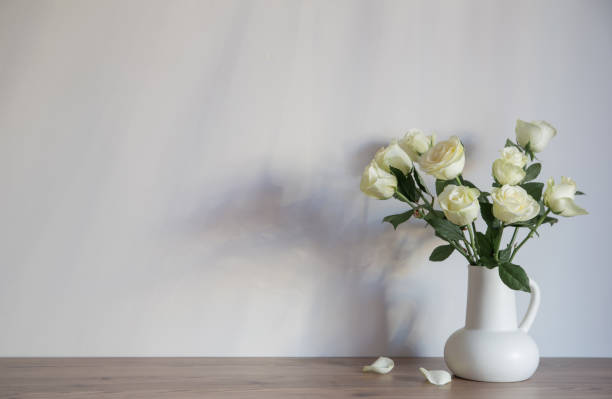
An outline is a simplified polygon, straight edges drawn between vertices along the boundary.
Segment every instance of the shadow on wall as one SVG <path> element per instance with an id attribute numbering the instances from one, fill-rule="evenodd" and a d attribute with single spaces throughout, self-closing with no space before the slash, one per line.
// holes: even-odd
<path id="1" fill-rule="evenodd" d="M 416 270 L 437 243 L 430 230 L 425 228 L 422 221 L 412 221 L 404 224 L 396 231 L 388 224 L 368 217 L 369 207 L 375 200 L 368 199 L 358 190 L 359 176 L 380 143 L 369 143 L 358 149 L 349 166 L 351 178 L 325 175 L 330 171 L 317 173 L 317 181 L 344 181 L 346 186 L 309 188 L 299 199 L 287 201 L 287 186 L 295 187 L 295 181 L 308 185 L 308 176 L 274 177 L 272 173 L 263 173 L 258 180 L 224 194 L 224 202 L 196 213 L 197 217 L 188 222 L 190 232 L 213 244 L 210 249 L 209 259 L 218 260 L 229 257 L 242 259 L 243 275 L 252 278 L 252 285 L 263 284 L 270 289 L 271 278 L 284 287 L 272 287 L 281 294 L 275 299 L 291 304 L 284 290 L 294 290 L 307 298 L 308 305 L 302 311 L 300 323 L 307 329 L 300 341 L 305 353 L 314 349 L 316 353 L 342 355 L 377 355 L 385 353 L 397 355 L 418 355 L 421 338 L 412 328 L 419 320 L 421 289 L 418 285 L 399 291 L 389 286 Z M 245 296 L 244 301 L 249 301 L 249 292 L 234 293 Z M 266 310 L 261 310 L 261 317 L 266 317 Z M 261 291 L 255 290 L 251 294 L 256 295 Z"/>

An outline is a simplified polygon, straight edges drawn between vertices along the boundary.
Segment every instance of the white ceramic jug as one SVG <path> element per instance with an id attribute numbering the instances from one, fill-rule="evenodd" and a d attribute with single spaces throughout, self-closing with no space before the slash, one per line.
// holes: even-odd
<path id="1" fill-rule="evenodd" d="M 491 269 L 481 266 L 469 266 L 468 293 L 465 327 L 458 330 L 449 337 L 445 345 L 444 358 L 449 369 L 459 377 L 472 380 L 492 382 L 512 382 L 525 380 L 531 377 L 539 364 L 539 353 L 536 343 L 527 333 L 536 315 L 540 301 L 540 291 L 536 282 L 530 279 L 531 299 L 526 315 L 517 327 L 515 292 L 507 287 L 500 279 L 497 268 Z"/>

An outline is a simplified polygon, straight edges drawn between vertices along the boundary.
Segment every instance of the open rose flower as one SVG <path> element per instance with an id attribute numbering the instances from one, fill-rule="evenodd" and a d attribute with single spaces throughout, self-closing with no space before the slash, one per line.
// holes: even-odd
<path id="1" fill-rule="evenodd" d="M 477 218 L 480 212 L 480 207 L 478 199 L 480 193 L 477 189 L 464 186 L 457 186 L 449 183 L 438 197 L 440 205 L 447 219 L 453 223 L 460 226 L 464 226 L 469 224 Z"/>
<path id="2" fill-rule="evenodd" d="M 493 201 L 492 211 L 494 216 L 498 219 L 509 224 L 528 220 L 538 215 L 540 207 L 537 201 L 528 194 L 526 190 L 519 186 L 504 185 L 501 187 L 496 187 L 491 190 L 491 197 Z"/>
<path id="3" fill-rule="evenodd" d="M 515 185 L 520 183 L 525 177 L 526 173 L 523 168 L 527 162 L 527 156 L 515 147 L 505 147 L 501 152 L 501 157 L 493 162 L 492 173 L 498 183 L 502 184 Z"/>
<path id="4" fill-rule="evenodd" d="M 439 142 L 431 148 L 419 158 L 419 163 L 423 171 L 441 180 L 448 180 L 453 179 L 462 173 L 465 163 L 465 157 L 464 148 L 457 136 L 453 136 L 448 140 Z"/>
<path id="5" fill-rule="evenodd" d="M 507 162 L 502 159 L 498 159 L 493 162 L 492 168 L 492 173 L 495 178 L 497 182 L 503 185 L 516 185 L 520 183 L 525 177 L 526 173 L 523 169 L 511 164 Z"/>
<path id="6" fill-rule="evenodd" d="M 528 160 L 527 156 L 517 148 L 513 146 L 503 148 L 500 152 L 500 159 L 504 160 L 504 161 L 509 163 L 520 168 L 522 168 L 527 164 Z"/>
<path id="7" fill-rule="evenodd" d="M 574 202 L 576 190 L 576 184 L 571 178 L 565 177 L 561 177 L 561 183 L 556 185 L 553 178 L 550 178 L 547 183 L 547 187 L 544 193 L 544 202 L 554 213 L 569 217 L 588 214 L 586 210 L 580 207 Z"/>

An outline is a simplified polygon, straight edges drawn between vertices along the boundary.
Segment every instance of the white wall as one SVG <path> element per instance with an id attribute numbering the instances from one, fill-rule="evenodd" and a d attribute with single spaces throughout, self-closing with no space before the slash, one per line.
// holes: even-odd
<path id="1" fill-rule="evenodd" d="M 464 321 L 466 267 L 458 255 L 444 263 L 428 263 L 428 254 L 439 243 L 421 223 L 405 224 L 396 232 L 380 218 L 402 208 L 398 203 L 369 200 L 358 191 L 359 175 L 376 148 L 413 126 L 437 131 L 441 138 L 457 132 L 467 144 L 466 177 L 486 187 L 491 163 L 507 137 L 513 135 L 515 118 L 547 119 L 560 131 L 542 157 L 544 176 L 570 174 L 589 195 L 579 200 L 591 215 L 563 221 L 528 244 L 517 259 L 544 290 L 542 307 L 532 331 L 544 356 L 612 356 L 610 229 L 612 92 L 612 2 L 606 1 L 234 1 L 3 1 L 0 9 L 0 355 L 378 355 L 441 355 L 445 338 Z M 528 295 L 519 294 L 519 304 L 524 308 Z"/>

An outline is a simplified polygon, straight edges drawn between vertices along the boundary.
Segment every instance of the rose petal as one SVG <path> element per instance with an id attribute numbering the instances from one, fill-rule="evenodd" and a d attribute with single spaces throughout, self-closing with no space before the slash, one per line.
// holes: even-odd
<path id="1" fill-rule="evenodd" d="M 419 370 L 431 384 L 437 385 L 439 386 L 444 385 L 451 382 L 451 374 L 444 370 L 433 370 L 429 371 L 421 367 Z"/>
<path id="2" fill-rule="evenodd" d="M 362 372 L 374 372 L 380 374 L 386 374 L 390 372 L 394 367 L 394 363 L 392 359 L 385 357 L 380 357 L 370 365 L 363 367 Z"/>
<path id="3" fill-rule="evenodd" d="M 569 217 L 589 214 L 586 210 L 578 206 L 572 199 L 566 198 L 561 198 L 555 202 L 555 208 L 560 209 L 560 213 L 562 216 Z"/>

